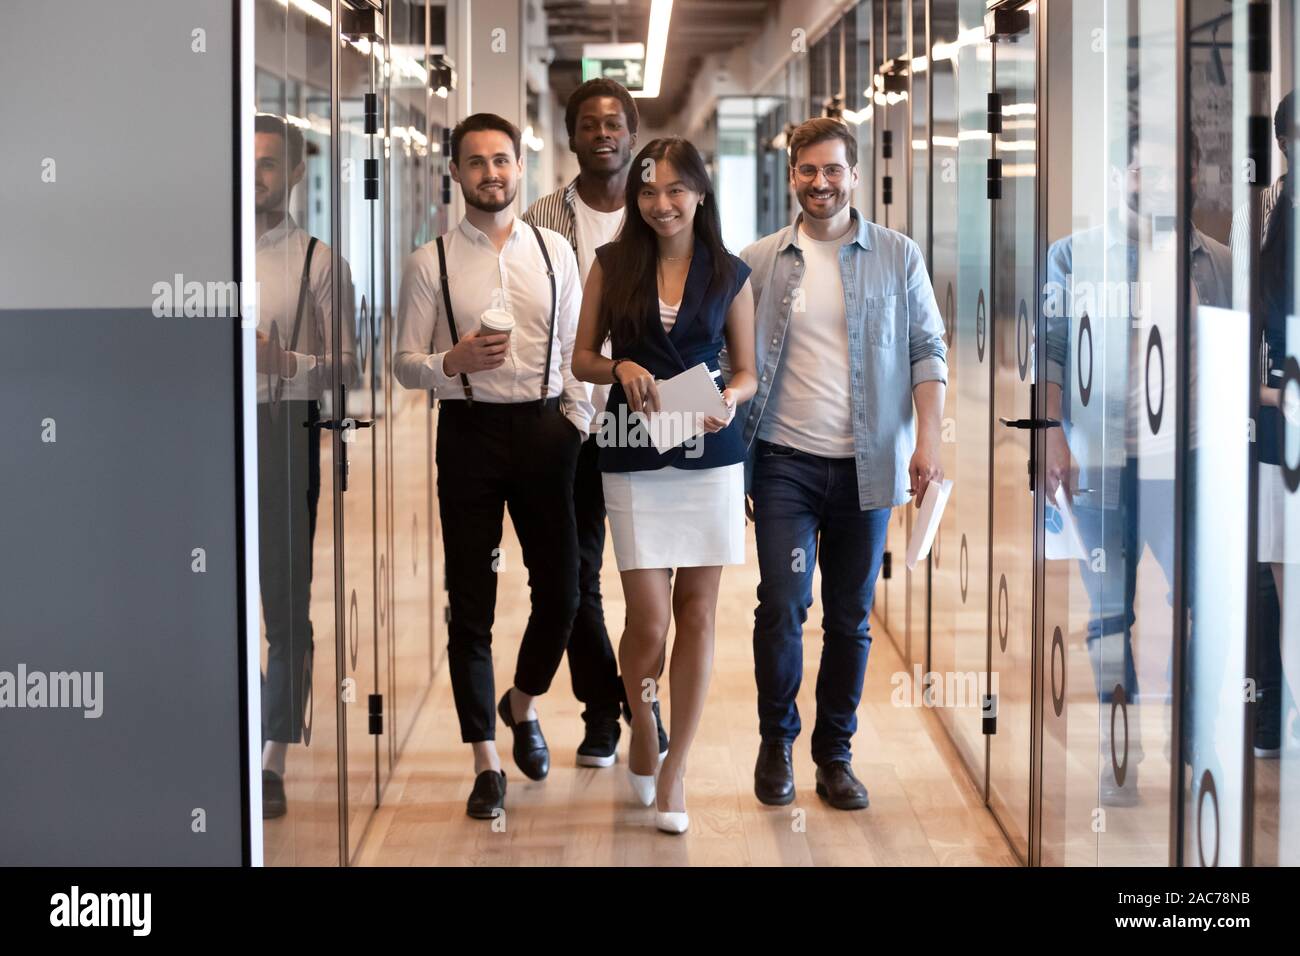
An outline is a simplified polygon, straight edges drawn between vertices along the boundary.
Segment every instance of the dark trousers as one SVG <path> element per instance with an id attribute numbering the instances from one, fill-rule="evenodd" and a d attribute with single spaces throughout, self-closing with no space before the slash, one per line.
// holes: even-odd
<path id="1" fill-rule="evenodd" d="M 819 559 L 822 574 L 823 644 L 816 686 L 816 721 L 812 738 L 812 757 L 818 765 L 849 759 L 870 646 L 869 617 L 882 558 L 890 509 L 859 510 L 855 461 L 823 458 L 759 440 L 756 447 L 751 490 L 760 576 L 753 642 L 760 731 L 763 740 L 792 742 L 802 729 L 796 701 L 803 670 L 802 628 L 812 603 L 813 567 Z"/>
<path id="2" fill-rule="evenodd" d="M 495 693 L 491 648 L 504 509 L 508 510 L 522 549 L 531 594 L 531 612 L 521 641 L 513 683 L 523 694 L 540 695 L 547 691 L 563 657 L 578 605 L 578 552 L 573 503 L 574 476 L 582 436 L 558 409 L 558 402 L 510 405 L 454 400 L 440 403 L 436 444 L 437 482 L 450 612 L 448 658 L 452 688 L 464 743 L 495 739 Z"/>
<path id="3" fill-rule="evenodd" d="M 585 705 L 583 720 L 606 718 L 617 720 L 625 703 L 625 691 L 604 619 L 600 580 L 604 549 L 606 516 L 601 475 L 598 465 L 599 446 L 592 437 L 582 443 L 577 462 L 573 493 L 579 558 L 579 603 L 567 651 L 574 696 Z"/>
<path id="4" fill-rule="evenodd" d="M 268 657 L 262 692 L 262 739 L 293 744 L 302 740 L 305 706 L 311 679 L 313 636 L 310 609 L 313 546 L 320 489 L 320 458 L 319 431 L 303 425 L 320 419 L 316 400 L 294 400 L 257 406 L 258 444 L 259 560 L 261 600 L 268 644 Z"/>

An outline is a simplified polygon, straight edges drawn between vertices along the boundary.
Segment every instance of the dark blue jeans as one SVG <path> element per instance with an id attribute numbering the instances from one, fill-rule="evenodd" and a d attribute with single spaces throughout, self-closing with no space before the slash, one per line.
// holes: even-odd
<path id="1" fill-rule="evenodd" d="M 870 645 L 869 616 L 881 563 L 890 509 L 859 510 L 855 460 L 823 458 L 759 440 L 756 444 L 751 491 L 760 574 L 753 644 L 760 730 L 763 740 L 792 742 L 802 730 L 796 700 L 803 673 L 803 626 L 812 603 L 813 567 L 819 559 L 822 575 L 823 645 L 816 687 L 816 721 L 812 738 L 812 757 L 818 765 L 851 758 L 851 739 L 857 728 L 856 709 L 860 701 Z"/>

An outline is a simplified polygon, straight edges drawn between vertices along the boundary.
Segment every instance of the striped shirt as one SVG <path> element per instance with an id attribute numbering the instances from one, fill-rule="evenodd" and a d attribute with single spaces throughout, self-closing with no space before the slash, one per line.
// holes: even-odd
<path id="1" fill-rule="evenodd" d="M 577 176 L 566 185 L 536 200 L 522 216 L 524 222 L 554 231 L 566 239 L 572 247 L 576 258 L 579 253 L 576 223 L 577 181 Z M 612 385 L 591 385 L 590 397 L 593 413 L 590 426 L 593 434 L 599 428 Z M 602 354 L 610 358 L 610 345 L 607 339 L 602 349 Z"/>
<path id="2" fill-rule="evenodd" d="M 577 255 L 577 242 L 575 222 L 576 177 L 566 185 L 536 200 L 523 215 L 523 220 L 528 223 L 557 232 L 567 240 Z"/>
<path id="3" fill-rule="evenodd" d="M 1243 203 L 1234 210 L 1230 234 L 1230 245 L 1233 253 L 1234 301 L 1244 301 L 1247 294 L 1249 277 L 1249 203 Z M 1261 245 L 1267 236 L 1272 217 L 1285 188 L 1285 174 L 1261 192 L 1259 241 Z"/>

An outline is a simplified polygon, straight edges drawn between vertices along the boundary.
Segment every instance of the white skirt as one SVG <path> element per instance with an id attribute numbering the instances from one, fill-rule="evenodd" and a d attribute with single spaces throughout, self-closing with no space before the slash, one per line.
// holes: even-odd
<path id="1" fill-rule="evenodd" d="M 731 565 L 745 563 L 744 518 L 744 463 L 738 463 L 721 467 L 691 470 L 668 467 L 647 471 L 602 473 L 603 491 L 619 570 Z"/>

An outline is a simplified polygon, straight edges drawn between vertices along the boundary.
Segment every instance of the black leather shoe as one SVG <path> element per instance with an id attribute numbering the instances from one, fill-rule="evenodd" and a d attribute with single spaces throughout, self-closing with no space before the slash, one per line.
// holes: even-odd
<path id="1" fill-rule="evenodd" d="M 287 802 L 283 782 L 281 775 L 271 770 L 263 769 L 263 819 L 271 819 L 281 817 L 287 813 Z"/>
<path id="2" fill-rule="evenodd" d="M 816 792 L 833 807 L 844 810 L 862 809 L 869 805 L 867 789 L 855 776 L 848 761 L 840 760 L 818 767 L 816 774 Z"/>
<path id="3" fill-rule="evenodd" d="M 669 748 L 669 738 L 661 718 L 659 701 L 655 700 L 652 705 L 657 727 L 659 753 L 661 758 L 665 756 Z"/>
<path id="4" fill-rule="evenodd" d="M 606 767 L 614 765 L 617 758 L 617 747 L 621 731 L 617 716 L 613 717 L 595 717 L 587 719 L 584 738 L 577 751 L 577 765 L 588 767 Z"/>
<path id="5" fill-rule="evenodd" d="M 498 810 L 503 810 L 506 787 L 506 779 L 503 771 L 486 770 L 478 774 L 467 802 L 467 815 L 477 819 L 493 819 Z"/>
<path id="6" fill-rule="evenodd" d="M 498 714 L 505 725 L 513 731 L 513 741 L 512 754 L 517 766 L 530 779 L 542 781 L 549 773 L 549 750 L 541 730 L 539 721 L 535 720 L 517 722 L 513 719 L 510 706 L 510 690 L 506 691 L 498 706 Z"/>
<path id="7" fill-rule="evenodd" d="M 788 805 L 794 800 L 795 788 L 790 743 L 776 740 L 762 740 L 754 772 L 754 789 L 757 799 L 765 805 L 776 806 Z"/>

